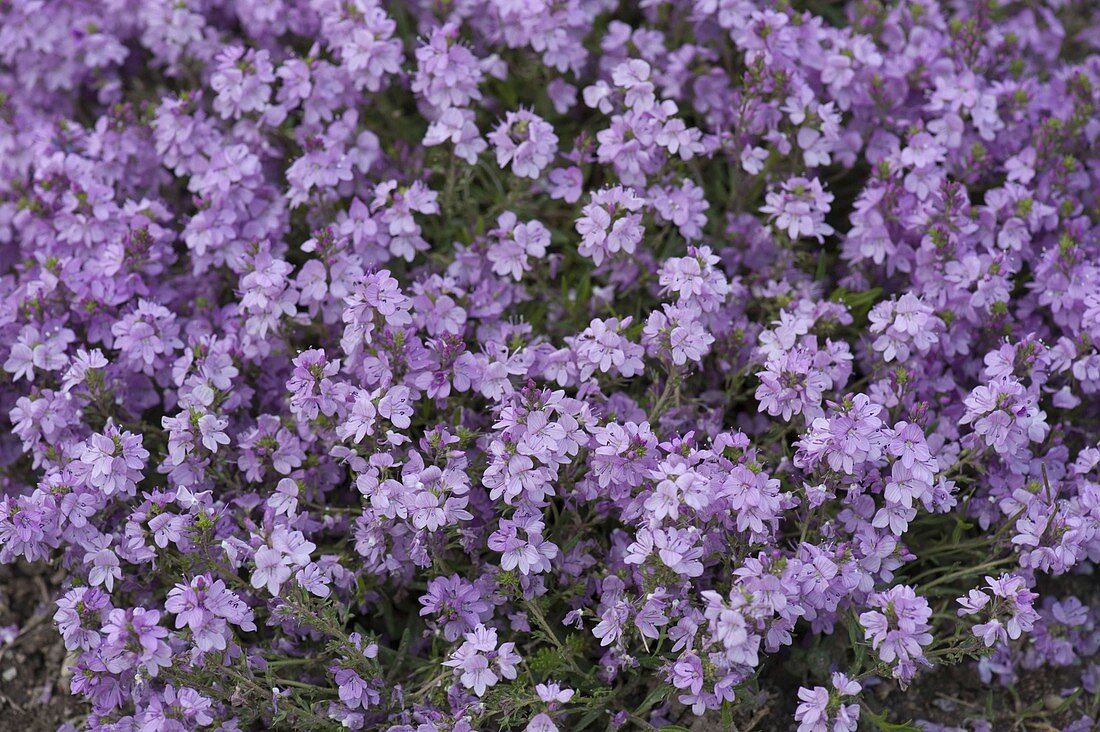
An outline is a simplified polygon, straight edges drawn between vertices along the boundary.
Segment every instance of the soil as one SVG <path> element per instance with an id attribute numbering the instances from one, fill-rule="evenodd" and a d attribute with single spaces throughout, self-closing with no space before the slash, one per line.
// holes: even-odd
<path id="1" fill-rule="evenodd" d="M 66 650 L 52 620 L 57 583 L 51 580 L 49 566 L 18 563 L 0 566 L 0 730 L 18 730 L 22 732 L 52 732 L 66 722 L 78 724 L 86 712 L 83 704 L 69 694 L 69 683 L 65 671 Z"/>

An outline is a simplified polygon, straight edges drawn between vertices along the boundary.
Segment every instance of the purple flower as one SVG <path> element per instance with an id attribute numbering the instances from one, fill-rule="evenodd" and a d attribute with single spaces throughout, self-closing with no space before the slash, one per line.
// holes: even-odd
<path id="1" fill-rule="evenodd" d="M 1001 455 L 1014 456 L 1020 454 L 1030 442 L 1041 442 L 1045 437 L 1049 428 L 1045 421 L 1045 413 L 1036 406 L 1034 398 L 1026 394 L 1024 387 L 1013 376 L 1003 376 L 975 388 L 965 400 L 966 411 L 960 423 L 974 425 L 974 434 Z"/>
<path id="2" fill-rule="evenodd" d="M 115 425 L 108 425 L 103 434 L 93 434 L 84 446 L 80 456 L 79 473 L 86 475 L 89 484 L 109 496 L 116 493 L 133 494 L 149 454 L 142 446 L 142 437 L 126 431 L 120 431 Z"/>
<path id="3" fill-rule="evenodd" d="M 256 551 L 254 559 L 256 567 L 252 574 L 251 581 L 252 586 L 258 589 L 266 587 L 271 594 L 277 596 L 281 585 L 289 579 L 292 573 L 288 559 L 284 554 L 273 548 L 265 546 Z"/>
<path id="4" fill-rule="evenodd" d="M 320 413 L 328 416 L 335 414 L 338 407 L 338 385 L 330 378 L 339 372 L 340 360 L 328 361 L 323 350 L 311 349 L 300 354 L 294 361 L 295 370 L 285 386 L 290 392 L 291 409 L 306 419 L 316 419 Z"/>
<path id="5" fill-rule="evenodd" d="M 239 118 L 243 113 L 265 111 L 271 95 L 271 85 L 275 80 L 274 68 L 267 50 L 245 49 L 239 46 L 231 46 L 220 53 L 214 60 L 216 70 L 211 79 L 211 87 L 217 94 L 214 103 L 215 110 L 223 117 Z"/>
<path id="6" fill-rule="evenodd" d="M 68 650 L 87 650 L 97 648 L 101 641 L 100 627 L 112 609 L 108 595 L 94 588 L 80 587 L 69 591 L 56 602 L 58 609 L 53 617 L 58 626 Z"/>
<path id="7" fill-rule="evenodd" d="M 163 306 L 156 303 L 142 299 L 132 311 L 117 322 L 111 328 L 111 333 L 115 339 L 114 346 L 126 361 L 148 375 L 152 375 L 157 366 L 168 363 L 167 358 L 183 345 L 182 341 L 178 338 L 179 326 L 176 320 L 176 315 Z"/>
<path id="8" fill-rule="evenodd" d="M 169 633 L 167 629 L 158 625 L 161 613 L 141 607 L 112 609 L 103 628 L 104 640 L 100 647 L 100 653 L 108 670 L 115 673 L 141 667 L 151 676 L 157 676 L 161 668 L 171 666 L 171 651 L 165 639 Z"/>
<path id="9" fill-rule="evenodd" d="M 465 634 L 465 641 L 442 665 L 454 668 L 463 686 L 474 691 L 479 697 L 484 695 L 488 688 L 495 686 L 501 679 L 515 679 L 517 675 L 517 665 L 522 660 L 514 651 L 514 644 L 510 642 L 497 645 L 497 631 L 493 628 L 487 628 L 479 623 L 473 630 Z"/>
<path id="10" fill-rule="evenodd" d="M 972 629 L 975 636 L 982 640 L 987 647 L 1017 639 L 1025 632 L 1031 631 L 1040 616 L 1033 608 L 1033 601 L 1039 596 L 1029 590 L 1023 577 L 1005 574 L 999 578 L 985 577 L 990 593 L 980 590 L 971 590 L 967 597 L 957 599 L 960 605 L 959 616 L 982 614 L 989 619 L 985 622 L 977 624 Z"/>
<path id="11" fill-rule="evenodd" d="M 869 599 L 869 606 L 880 609 L 861 613 L 859 621 L 864 630 L 865 638 L 869 640 L 882 661 L 892 666 L 894 674 L 903 684 L 911 680 L 916 673 L 918 665 L 932 666 L 924 656 L 923 647 L 931 643 L 932 637 L 928 632 L 932 627 L 927 623 L 932 613 L 925 598 L 917 596 L 912 589 L 904 585 L 898 585 L 884 592 L 872 594 Z"/>
<path id="12" fill-rule="evenodd" d="M 418 613 L 422 616 L 433 616 L 442 624 L 445 639 L 452 642 L 488 618 L 491 605 L 483 599 L 476 586 L 463 580 L 457 574 L 449 577 L 438 577 L 429 582 L 426 594 L 418 599 L 423 606 Z"/>
<path id="13" fill-rule="evenodd" d="M 793 718 L 799 723 L 798 732 L 854 732 L 857 728 L 860 711 L 859 704 L 843 704 L 838 701 L 844 697 L 857 696 L 862 689 L 859 683 L 850 679 L 842 673 L 837 672 L 832 675 L 833 692 L 823 687 L 817 686 L 810 689 L 803 687 L 797 691 L 800 702 Z"/>
<path id="14" fill-rule="evenodd" d="M 834 196 L 826 192 L 818 178 L 794 177 L 784 182 L 778 191 L 770 191 L 766 197 L 766 204 L 760 210 L 793 240 L 805 237 L 814 237 L 821 243 L 825 237 L 834 233 L 834 229 L 824 221 L 825 215 L 829 213 Z"/>
<path id="15" fill-rule="evenodd" d="M 618 253 L 633 254 L 645 231 L 641 223 L 640 211 L 645 200 L 636 196 L 633 190 L 616 186 L 592 193 L 590 202 L 582 208 L 581 217 L 576 221 L 575 228 L 582 238 L 578 251 L 585 256 L 591 257 L 595 264 L 600 265 L 606 258 Z"/>
<path id="16" fill-rule="evenodd" d="M 498 228 L 489 232 L 495 240 L 490 246 L 487 256 L 496 274 L 503 276 L 510 276 L 518 281 L 522 278 L 525 272 L 531 271 L 530 258 L 539 259 L 545 256 L 547 248 L 550 243 L 550 232 L 539 222 L 517 223 L 516 215 L 508 210 L 498 217 Z"/>
<path id="17" fill-rule="evenodd" d="M 1069 596 L 1100 558 L 1100 238 L 1098 229 L 1100 42 L 1093 3 L 999 3 L 995 13 L 967 3 L 857 3 L 838 14 L 818 3 L 643 0 L 620 12 L 607 0 L 464 0 L 460 2 L 55 0 L 0 3 L 0 413 L 0 563 L 47 563 L 59 596 L 52 612 L 89 728 L 148 730 L 271 726 L 464 732 L 494 724 L 550 732 L 606 718 L 612 726 L 670 726 L 678 705 L 709 716 L 785 692 L 799 730 L 851 730 L 859 724 L 861 683 L 831 670 L 870 653 L 874 662 L 853 671 L 909 681 L 932 661 L 973 659 L 976 682 L 1024 687 L 1018 679 L 1053 668 L 1086 691 L 1055 714 L 1074 730 L 1094 727 L 1100 639 L 1091 595 Z M 804 688 L 777 686 L 777 658 L 809 669 Z M 803 663 L 809 648 L 828 648 L 826 663 Z"/>
<path id="18" fill-rule="evenodd" d="M 242 603 L 236 594 L 228 590 L 222 580 L 213 580 L 207 575 L 200 575 L 187 584 L 177 584 L 169 593 L 165 605 L 166 610 L 176 615 L 175 628 L 188 628 L 192 633 L 196 647 L 201 651 L 224 650 L 230 637 L 226 623 L 231 623 L 246 631 L 255 630 L 252 610 Z"/>
<path id="19" fill-rule="evenodd" d="M 581 364 L 581 378 L 586 379 L 597 371 L 604 373 L 616 373 L 626 377 L 631 377 L 641 372 L 643 368 L 642 355 L 644 351 L 642 347 L 629 341 L 620 333 L 632 323 L 629 317 L 622 320 L 615 318 L 605 320 L 593 319 L 588 328 L 577 337 L 573 347 Z"/>
<path id="20" fill-rule="evenodd" d="M 528 110 L 522 109 L 516 112 L 508 112 L 505 118 L 493 132 L 488 135 L 489 142 L 494 146 L 498 165 L 503 168 L 510 164 L 515 175 L 528 178 L 537 179 L 541 173 L 553 160 L 557 152 L 558 138 L 554 132 L 553 126 Z"/>
<path id="21" fill-rule="evenodd" d="M 48 372 L 61 370 L 66 364 L 65 349 L 75 339 L 75 335 L 71 330 L 63 328 L 44 335 L 34 326 L 28 325 L 21 329 L 18 341 L 11 348 L 10 353 L 4 365 L 4 370 L 12 374 L 15 381 L 24 378 L 31 383 L 35 380 L 35 369 Z"/>
<path id="22" fill-rule="evenodd" d="M 428 103 L 440 109 L 455 107 L 466 107 L 470 102 L 480 100 L 482 96 L 478 89 L 484 71 L 472 52 L 458 41 L 460 29 L 458 23 L 448 23 L 433 30 L 427 41 L 416 50 L 417 71 L 411 85 L 412 91 L 424 97 Z"/>

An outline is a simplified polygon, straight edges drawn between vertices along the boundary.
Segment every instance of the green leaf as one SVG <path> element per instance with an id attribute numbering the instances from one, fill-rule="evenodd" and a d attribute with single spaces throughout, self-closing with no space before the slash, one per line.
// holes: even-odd
<path id="1" fill-rule="evenodd" d="M 652 690 L 642 703 L 634 712 L 634 716 L 642 716 L 653 707 L 666 699 L 673 689 L 672 685 L 666 684 L 660 684 Z"/>
<path id="2" fill-rule="evenodd" d="M 887 721 L 884 716 L 877 715 L 864 705 L 862 717 L 874 723 L 877 729 L 883 732 L 921 732 L 921 730 L 908 722 L 898 724 Z"/>
<path id="3" fill-rule="evenodd" d="M 827 271 L 828 258 L 825 250 L 823 248 L 819 253 L 815 277 L 816 281 L 824 281 Z"/>
<path id="4" fill-rule="evenodd" d="M 605 714 L 605 710 L 601 707 L 598 706 L 591 709 L 578 721 L 576 729 L 580 730 L 585 728 Z"/>
<path id="5" fill-rule="evenodd" d="M 855 292 L 839 286 L 830 296 L 831 301 L 843 303 L 849 308 L 855 322 L 858 323 L 866 318 L 870 310 L 882 294 L 882 288 L 873 288 L 863 291 Z"/>
<path id="6" fill-rule="evenodd" d="M 850 643 L 856 654 L 856 669 L 862 670 L 866 661 L 866 647 L 864 641 L 864 635 L 857 619 L 853 614 L 848 614 L 846 624 Z"/>
<path id="7" fill-rule="evenodd" d="M 974 527 L 975 524 L 966 521 L 961 518 L 957 518 L 952 534 L 951 544 L 955 544 L 962 540 L 961 539 L 964 532 Z"/>

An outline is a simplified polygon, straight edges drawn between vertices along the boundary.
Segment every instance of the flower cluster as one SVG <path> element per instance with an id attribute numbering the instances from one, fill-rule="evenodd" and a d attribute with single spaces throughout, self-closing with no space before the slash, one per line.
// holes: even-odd
<path id="1" fill-rule="evenodd" d="M 900 722 L 878 692 L 922 684 L 940 664 L 970 663 L 985 683 L 1011 685 L 1029 671 L 1056 668 L 1083 690 L 1049 719 L 1077 731 L 1100 725 L 1100 607 L 1085 586 L 1100 557 L 1100 7 L 1083 1 L 794 3 L 776 0 L 413 0 L 58 0 L 0 3 L 0 562 L 49 564 L 55 626 L 69 655 L 64 675 L 92 730 L 350 729 L 419 732 L 684 728 L 695 715 L 752 720 L 764 695 L 785 697 L 769 728 L 850 732 L 871 720 Z"/>

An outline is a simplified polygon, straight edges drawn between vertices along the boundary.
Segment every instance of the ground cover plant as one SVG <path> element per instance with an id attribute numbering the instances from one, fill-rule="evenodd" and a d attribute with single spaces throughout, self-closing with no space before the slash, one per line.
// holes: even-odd
<path id="1" fill-rule="evenodd" d="M 46 680 L 28 700 L 1 696 L 0 718 L 26 729 L 165 730 L 335 729 L 445 732 L 480 730 L 1096 730 L 1100 724 L 1100 595 L 1093 575 L 1100 552 L 1100 11 L 1091 1 L 829 2 L 726 0 L 0 0 L 0 563 L 0 666 L 17 657 Z M 65 701 L 61 720 L 33 711 L 53 698 Z"/>

